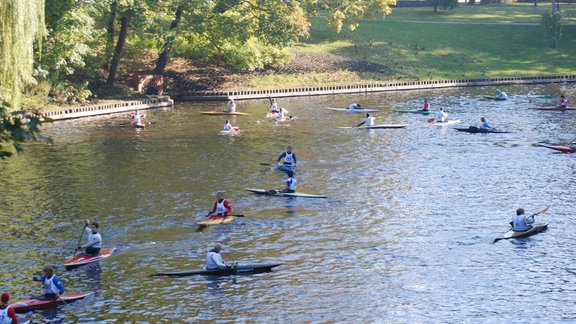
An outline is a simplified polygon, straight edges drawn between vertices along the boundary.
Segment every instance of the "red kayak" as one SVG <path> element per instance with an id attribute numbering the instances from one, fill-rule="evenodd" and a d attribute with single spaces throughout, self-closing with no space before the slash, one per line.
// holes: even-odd
<path id="1" fill-rule="evenodd" d="M 576 152 L 576 149 L 567 146 L 563 146 L 545 145 L 540 145 L 543 147 L 558 151 L 565 153 L 572 153 Z"/>
<path id="2" fill-rule="evenodd" d="M 115 248 L 102 249 L 99 255 L 95 256 L 86 255 L 84 254 L 80 254 L 76 255 L 64 263 L 66 270 L 70 270 L 81 266 L 96 262 L 109 257 L 114 252 Z"/>
<path id="3" fill-rule="evenodd" d="M 145 123 L 136 123 L 132 121 L 131 120 L 131 125 L 136 128 L 145 128 Z"/>
<path id="4" fill-rule="evenodd" d="M 569 111 L 576 110 L 576 107 L 564 107 L 552 106 L 548 106 L 546 107 L 532 107 L 528 109 L 536 110 L 553 111 Z"/>
<path id="5" fill-rule="evenodd" d="M 84 292 L 80 293 L 67 294 L 59 295 L 58 299 L 51 300 L 31 299 L 20 301 L 10 304 L 11 307 L 18 313 L 25 313 L 29 311 L 36 310 L 51 308 L 55 307 L 61 304 L 67 304 L 84 298 L 90 295 L 95 294 L 95 292 Z"/>

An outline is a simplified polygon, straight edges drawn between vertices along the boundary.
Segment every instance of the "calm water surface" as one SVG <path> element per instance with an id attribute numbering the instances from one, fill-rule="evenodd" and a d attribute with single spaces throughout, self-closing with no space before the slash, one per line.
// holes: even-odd
<path id="1" fill-rule="evenodd" d="M 0 194 L 0 247 L 3 251 L 0 288 L 11 292 L 14 301 L 39 292 L 42 287 L 29 279 L 47 264 L 54 264 L 69 293 L 99 289 L 99 294 L 48 312 L 39 312 L 34 316 L 45 322 L 155 323 L 214 322 L 285 323 L 305 322 L 462 323 L 495 322 L 515 323 L 576 322 L 576 266 L 573 240 L 576 155 L 559 154 L 540 147 L 536 143 L 564 144 L 575 137 L 576 113 L 529 111 L 530 106 L 555 104 L 560 94 L 576 97 L 572 85 L 508 87 L 510 100 L 503 102 L 484 100 L 482 95 L 493 95 L 495 87 L 288 99 L 278 101 L 297 118 L 287 127 L 277 126 L 264 118 L 268 101 L 238 102 L 238 109 L 251 115 L 232 117 L 232 124 L 245 130 L 239 137 L 219 136 L 226 117 L 202 116 L 199 111 L 221 109 L 224 103 L 181 103 L 170 109 L 147 111 L 149 126 L 143 130 L 132 129 L 125 114 L 53 123 L 44 130 L 55 139 L 55 145 L 28 144 L 24 154 L 0 164 L 3 185 Z M 206 250 L 216 243 L 222 244 L 225 261 L 284 263 L 272 273 L 211 279 L 203 277 L 167 278 L 148 276 L 156 271 L 201 268 Z M 117 253 L 99 265 L 66 272 L 60 264 L 72 255 L 86 217 L 100 222 L 105 246 L 117 246 Z M 281 187 L 286 176 L 259 163 L 273 163 L 288 144 L 293 146 L 301 166 L 296 174 L 300 191 L 328 195 L 328 199 L 260 197 L 243 190 L 247 187 L 270 189 Z M 426 124 L 426 116 L 394 113 L 393 108 L 418 108 L 424 96 L 429 98 L 433 109 L 443 105 L 453 119 L 461 119 L 461 127 L 478 124 L 481 116 L 510 134 L 469 134 Z M 536 219 L 551 222 L 548 231 L 524 240 L 491 242 L 507 230 L 507 223 L 519 206 L 533 212 L 549 206 L 549 212 Z M 235 209 L 248 215 L 233 224 L 198 231 L 195 224 L 211 206 L 217 190 L 225 190 Z M 375 115 L 377 123 L 406 123 L 406 129 L 348 130 L 335 127 L 357 125 L 364 117 L 322 109 L 326 107 L 343 107 L 353 101 L 381 110 Z"/>

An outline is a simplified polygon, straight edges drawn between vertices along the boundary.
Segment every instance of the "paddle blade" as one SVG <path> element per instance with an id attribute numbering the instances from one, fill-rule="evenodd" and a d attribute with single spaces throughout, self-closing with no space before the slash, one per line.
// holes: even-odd
<path id="1" fill-rule="evenodd" d="M 270 166 L 273 164 L 269 163 L 259 163 L 259 165 L 264 166 Z"/>
<path id="2" fill-rule="evenodd" d="M 435 122 L 435 118 L 430 118 L 426 121 L 428 121 L 428 123 L 434 123 Z"/>

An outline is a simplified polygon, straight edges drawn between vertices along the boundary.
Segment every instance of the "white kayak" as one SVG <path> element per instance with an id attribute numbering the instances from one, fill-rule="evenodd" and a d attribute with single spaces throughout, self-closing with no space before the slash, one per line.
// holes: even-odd
<path id="1" fill-rule="evenodd" d="M 335 111 L 346 112 L 351 113 L 355 113 L 372 112 L 376 112 L 380 110 L 372 109 L 363 109 L 365 108 L 360 109 L 356 109 L 338 108 L 326 108 L 324 109 Z"/>
<path id="2" fill-rule="evenodd" d="M 430 122 L 431 121 L 427 122 L 431 125 L 443 127 L 442 126 L 454 125 L 460 123 L 460 120 L 448 120 L 444 122 L 438 122 L 434 121 Z"/>
<path id="3" fill-rule="evenodd" d="M 281 192 L 277 190 L 253 189 L 255 188 L 244 188 L 247 190 L 253 193 L 258 194 L 271 196 L 288 197 L 314 198 L 327 198 L 326 196 L 322 195 L 309 194 L 297 192 L 293 193 L 289 193 Z"/>
<path id="4" fill-rule="evenodd" d="M 378 124 L 380 125 L 365 126 L 345 127 L 336 127 L 339 129 L 378 129 L 397 128 L 402 128 L 406 127 L 406 125 L 400 124 Z"/>
<path id="5" fill-rule="evenodd" d="M 233 136 L 241 134 L 239 133 L 241 132 L 239 127 L 233 127 L 232 129 L 227 131 L 225 130 L 220 131 L 220 135 Z"/>

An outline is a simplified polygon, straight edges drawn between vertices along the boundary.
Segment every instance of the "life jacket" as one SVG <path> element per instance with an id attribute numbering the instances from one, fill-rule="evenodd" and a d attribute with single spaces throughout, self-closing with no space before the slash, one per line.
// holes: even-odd
<path id="1" fill-rule="evenodd" d="M 3 309 L 0 309 L 0 324 L 10 324 L 12 323 L 12 319 L 13 318 L 9 317 L 9 313 L 8 313 L 11 306 L 9 305 L 5 305 L 7 306 Z"/>
<path id="2" fill-rule="evenodd" d="M 293 152 L 287 153 L 289 152 L 285 152 L 285 155 L 283 160 L 284 164 L 290 165 L 294 163 L 294 161 Z"/>
<path id="3" fill-rule="evenodd" d="M 293 190 L 295 191 L 297 187 L 297 183 L 296 179 L 292 178 L 289 178 L 287 181 L 287 187 L 289 190 Z"/>
<path id="4" fill-rule="evenodd" d="M 59 293 L 59 289 L 57 285 L 54 282 L 55 275 L 52 275 L 52 277 L 44 279 L 43 284 L 45 288 L 45 294 L 57 294 Z"/>
<path id="5" fill-rule="evenodd" d="M 216 212 L 218 214 L 224 214 L 227 210 L 227 209 L 224 204 L 224 202 L 227 200 L 223 199 L 220 203 L 220 201 L 217 201 Z"/>

